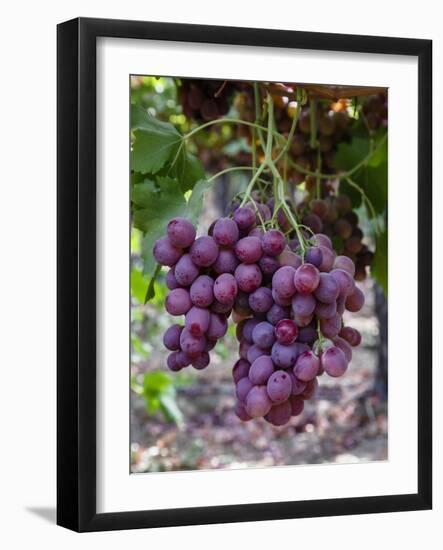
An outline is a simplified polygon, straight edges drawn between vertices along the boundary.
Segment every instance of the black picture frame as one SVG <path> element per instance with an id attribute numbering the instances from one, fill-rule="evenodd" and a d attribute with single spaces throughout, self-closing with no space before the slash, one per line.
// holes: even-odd
<path id="1" fill-rule="evenodd" d="M 432 42 L 428 40 L 242 28 L 149 22 L 80 18 L 58 24 L 57 35 L 58 58 L 57 140 L 58 219 L 57 346 L 57 524 L 77 531 L 92 531 L 326 516 L 430 509 L 432 505 L 432 176 Z M 220 506 L 112 513 L 96 513 L 96 164 L 96 41 L 98 37 L 143 39 L 333 51 L 406 55 L 418 58 L 418 138 L 418 275 L 418 490 L 416 494 Z"/>

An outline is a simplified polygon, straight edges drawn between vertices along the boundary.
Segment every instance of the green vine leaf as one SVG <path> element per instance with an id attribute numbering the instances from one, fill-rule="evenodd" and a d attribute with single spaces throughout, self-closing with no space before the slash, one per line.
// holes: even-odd
<path id="1" fill-rule="evenodd" d="M 367 163 L 351 176 L 353 181 L 362 189 L 373 205 L 376 213 L 380 214 L 384 213 L 387 207 L 388 192 L 387 149 L 387 141 L 384 141 L 376 150 Z M 351 143 L 341 143 L 338 148 L 335 160 L 336 167 L 343 171 L 350 170 L 364 158 L 369 152 L 369 144 L 367 138 L 359 137 L 354 137 Z M 360 207 L 362 202 L 362 197 L 358 190 L 354 189 L 345 181 L 341 181 L 340 186 L 345 193 L 349 194 L 354 208 Z M 378 140 L 376 140 L 375 146 L 377 147 Z M 381 134 L 378 139 L 382 138 Z"/>
<path id="2" fill-rule="evenodd" d="M 196 183 L 187 202 L 181 191 L 181 187 L 177 179 L 162 177 L 157 177 L 156 181 L 147 179 L 142 183 L 134 185 L 132 191 L 133 213 L 133 225 L 144 233 L 142 247 L 143 271 L 144 275 L 151 275 L 151 279 L 146 292 L 145 303 L 155 295 L 153 286 L 160 271 L 153 256 L 152 251 L 155 241 L 165 235 L 168 222 L 175 217 L 184 217 L 197 224 L 203 205 L 204 194 L 211 184 L 205 180 L 201 180 Z"/>
<path id="3" fill-rule="evenodd" d="M 204 197 L 205 192 L 211 187 L 211 183 L 205 180 L 200 180 L 195 184 L 187 205 L 187 217 L 196 225 L 202 210 Z"/>
<path id="4" fill-rule="evenodd" d="M 145 304 L 150 300 L 155 297 L 156 293 L 155 292 L 155 282 L 161 270 L 161 266 L 158 264 L 156 267 L 147 287 L 145 296 L 144 297 L 144 304 Z"/>
<path id="5" fill-rule="evenodd" d="M 192 189 L 197 182 L 205 177 L 205 173 L 202 165 L 198 158 L 186 151 L 184 146 L 180 151 L 176 162 L 170 171 L 170 175 L 178 179 L 183 193 Z"/>
<path id="6" fill-rule="evenodd" d="M 169 161 L 173 162 L 180 149 L 184 142 L 182 136 L 172 124 L 161 121 L 152 116 L 145 111 L 138 105 L 133 105 L 131 109 L 131 127 L 134 132 L 134 136 L 135 140 L 131 152 L 131 167 L 133 171 L 145 174 L 156 174 Z"/>

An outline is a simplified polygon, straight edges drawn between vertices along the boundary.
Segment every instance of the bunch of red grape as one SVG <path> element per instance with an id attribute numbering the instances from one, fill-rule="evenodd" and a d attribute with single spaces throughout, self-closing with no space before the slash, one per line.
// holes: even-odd
<path id="1" fill-rule="evenodd" d="M 164 344 L 171 352 L 167 360 L 168 367 L 174 372 L 191 365 L 198 369 L 207 367 L 210 361 L 209 352 L 226 333 L 228 318 L 232 314 L 237 326 L 240 358 L 232 368 L 237 397 L 236 412 L 242 421 L 261 416 L 274 425 L 285 425 L 290 418 L 302 412 L 305 401 L 315 393 L 318 377 L 324 372 L 334 377 L 343 375 L 352 357 L 351 347 L 359 344 L 362 338 L 357 330 L 343 326 L 342 317 L 345 309 L 356 313 L 364 304 L 364 295 L 354 282 L 355 266 L 351 258 L 336 255 L 329 238 L 321 233 L 310 238 L 304 233 L 303 256 L 291 250 L 290 245 L 295 249 L 294 238 L 289 242 L 281 230 L 260 228 L 256 223 L 271 220 L 272 206 L 254 203 L 235 209 L 232 216 L 218 219 L 210 227 L 207 235 L 196 238 L 196 230 L 188 220 L 176 218 L 169 222 L 166 236 L 155 242 L 153 254 L 159 264 L 170 267 L 166 280 L 169 290 L 165 304 L 166 310 L 173 316 L 185 315 L 184 327 L 175 323 L 164 334 Z"/>
<path id="2" fill-rule="evenodd" d="M 237 328 L 240 358 L 234 366 L 233 374 L 237 396 L 236 413 L 243 421 L 262 416 L 273 425 L 285 425 L 292 416 L 300 415 L 304 407 L 304 400 L 311 398 L 317 387 L 317 377 L 325 372 L 334 378 L 343 375 L 352 357 L 352 347 L 360 344 L 361 337 L 358 331 L 350 327 L 343 327 L 342 318 L 345 309 L 355 312 L 360 310 L 364 302 L 364 295 L 354 282 L 354 264 L 348 257 L 336 255 L 327 236 L 319 234 L 312 238 L 303 262 L 300 256 L 288 250 L 284 236 L 280 231 L 270 230 L 262 235 L 263 256 L 258 261 L 267 266 L 271 257 L 276 259 L 270 284 L 256 288 L 249 293 L 250 317 L 241 321 Z"/>
<path id="3" fill-rule="evenodd" d="M 229 111 L 230 101 L 235 90 L 235 83 L 230 81 L 189 79 L 183 79 L 179 92 L 179 97 L 181 101 L 183 112 L 188 118 L 198 121 L 208 121 L 213 120 L 225 115 Z"/>
<path id="4" fill-rule="evenodd" d="M 387 92 L 383 92 L 378 94 L 370 96 L 364 100 L 363 111 L 367 125 L 370 131 L 374 132 L 383 126 L 386 127 L 388 122 L 387 120 L 388 116 L 388 103 Z"/>
<path id="5" fill-rule="evenodd" d="M 359 226 L 359 220 L 357 215 L 352 209 L 352 205 L 351 200 L 348 195 L 342 193 L 338 195 L 331 194 L 322 199 L 313 199 L 306 210 L 301 222 L 308 227 L 315 233 L 323 233 L 331 238 L 334 248 L 338 253 L 346 256 L 353 260 L 355 264 L 355 272 L 354 276 L 357 281 L 363 281 L 366 277 L 366 267 L 371 265 L 374 254 L 363 241 L 363 233 Z"/>

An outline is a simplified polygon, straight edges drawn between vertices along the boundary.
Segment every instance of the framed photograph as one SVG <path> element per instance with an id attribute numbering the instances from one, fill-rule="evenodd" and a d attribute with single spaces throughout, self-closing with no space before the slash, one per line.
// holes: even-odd
<path id="1" fill-rule="evenodd" d="M 426 40 L 79 18 L 58 25 L 58 524 L 76 532 L 430 509 L 432 505 L 432 273 L 431 166 L 432 42 Z"/>

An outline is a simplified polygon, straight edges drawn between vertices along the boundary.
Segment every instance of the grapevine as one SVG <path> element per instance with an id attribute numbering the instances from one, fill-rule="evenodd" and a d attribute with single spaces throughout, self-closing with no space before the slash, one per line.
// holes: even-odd
<path id="1" fill-rule="evenodd" d="M 169 353 L 166 366 L 175 373 L 191 366 L 200 371 L 211 364 L 210 353 L 218 341 L 225 337 L 230 319 L 235 323 L 239 349 L 232 371 L 236 402 L 235 413 L 244 422 L 261 416 L 271 424 L 280 426 L 302 413 L 305 401 L 314 397 L 321 376 L 339 377 L 344 375 L 352 361 L 353 348 L 362 343 L 359 331 L 344 323 L 343 313 L 356 313 L 363 307 L 365 296 L 357 283 L 364 280 L 375 256 L 365 240 L 354 202 L 360 200 L 379 237 L 382 223 L 371 198 L 371 190 L 361 184 L 362 174 L 385 145 L 386 133 L 379 134 L 387 125 L 386 95 L 373 96 L 361 103 L 359 109 L 361 125 L 367 133 L 368 150 L 351 166 L 339 166 L 336 157 L 353 138 L 352 127 L 357 121 L 349 115 L 350 103 L 344 100 L 329 103 L 309 95 L 304 87 L 286 85 L 184 80 L 180 89 L 183 112 L 197 123 L 181 136 L 174 136 L 174 128 L 169 129 L 171 150 L 165 179 L 191 158 L 186 146 L 201 133 L 226 123 L 247 140 L 251 151 L 241 161 L 214 171 L 208 156 L 204 166 L 214 173 L 194 187 L 181 215 L 171 217 L 151 246 L 152 256 L 158 265 L 168 269 L 166 282 L 169 292 L 165 300 L 166 311 L 178 320 L 164 332 L 163 342 Z M 215 220 L 204 234 L 197 234 L 195 207 L 207 185 L 231 172 L 247 173 L 250 181 L 232 203 L 226 215 Z M 146 205 L 133 193 L 133 218 L 137 224 Z M 155 193 L 164 180 L 138 183 L 140 191 Z M 236 107 L 239 117 L 230 116 L 230 104 Z"/>

